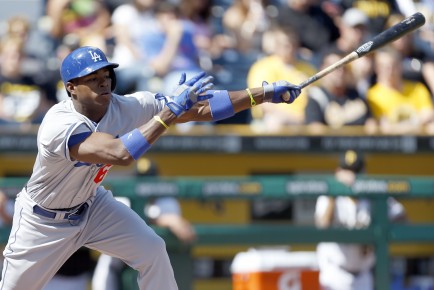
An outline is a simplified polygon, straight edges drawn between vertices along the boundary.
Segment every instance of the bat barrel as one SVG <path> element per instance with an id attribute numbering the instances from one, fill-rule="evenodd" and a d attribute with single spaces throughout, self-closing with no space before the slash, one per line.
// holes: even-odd
<path id="1" fill-rule="evenodd" d="M 307 86 L 340 67 L 375 50 L 385 45 L 390 43 L 408 33 L 420 27 L 425 24 L 425 18 L 423 14 L 419 12 L 417 12 L 379 34 L 370 40 L 361 45 L 360 47 L 337 62 L 322 70 L 309 78 L 303 82 L 298 85 L 303 88 Z"/>
<path id="2" fill-rule="evenodd" d="M 420 27 L 425 24 L 425 18 L 423 14 L 419 12 L 417 12 L 398 23 L 387 29 L 376 36 L 371 40 L 367 42 L 362 45 L 357 49 L 355 51 L 360 57 L 381 47 L 387 44 L 392 42 L 406 34 Z"/>

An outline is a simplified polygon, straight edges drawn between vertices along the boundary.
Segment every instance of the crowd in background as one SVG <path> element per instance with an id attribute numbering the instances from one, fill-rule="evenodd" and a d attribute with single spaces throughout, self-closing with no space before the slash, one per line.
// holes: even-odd
<path id="1" fill-rule="evenodd" d="M 181 73 L 193 74 L 202 69 L 214 77 L 216 88 L 235 90 L 261 86 L 263 81 L 271 82 L 284 79 L 297 85 L 317 71 L 335 62 L 356 48 L 368 39 L 416 12 L 422 12 L 428 21 L 423 27 L 368 56 L 361 58 L 339 69 L 304 89 L 301 97 L 292 105 L 261 106 L 216 123 L 251 124 L 259 131 L 276 131 L 285 125 L 307 125 L 313 132 L 353 125 L 364 126 L 368 133 L 404 134 L 422 132 L 434 133 L 434 110 L 433 103 L 434 81 L 434 5 L 428 0 L 167 0 L 40 0 L 42 14 L 34 23 L 24 15 L 12 15 L 2 23 L 0 35 L 0 124 L 15 126 L 39 123 L 47 110 L 55 103 L 68 97 L 60 79 L 59 66 L 65 55 L 79 46 L 88 45 L 100 47 L 113 62 L 118 62 L 116 93 L 127 94 L 138 89 L 170 94 Z"/>

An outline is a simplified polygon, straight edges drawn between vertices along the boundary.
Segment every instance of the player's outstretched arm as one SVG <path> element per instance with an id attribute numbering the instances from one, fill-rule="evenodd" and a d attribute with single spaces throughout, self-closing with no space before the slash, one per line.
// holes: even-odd
<path id="1" fill-rule="evenodd" d="M 286 81 L 280 81 L 269 84 L 264 82 L 262 87 L 252 88 L 248 88 L 244 90 L 237 91 L 215 90 L 205 92 L 212 95 L 207 101 L 199 102 L 194 106 L 185 114 L 176 120 L 176 122 L 201 121 L 216 121 L 228 118 L 239 112 L 261 104 L 266 102 L 277 103 L 291 103 L 301 94 L 301 88 Z"/>
<path id="2" fill-rule="evenodd" d="M 243 110 L 264 102 L 281 103 L 281 102 L 292 103 L 301 93 L 301 88 L 285 81 L 281 81 L 270 84 L 264 83 L 262 87 L 237 91 L 213 91 L 209 90 L 212 86 L 212 77 L 206 77 L 206 73 L 201 73 L 189 80 L 185 81 L 185 73 L 181 78 L 178 87 L 171 96 L 156 95 L 157 98 L 164 98 L 166 105 L 164 109 L 149 122 L 117 138 L 107 134 L 98 132 L 90 134 L 85 140 L 71 147 L 70 152 L 71 157 L 82 162 L 118 165 L 129 165 L 149 150 L 151 146 L 166 130 L 173 123 L 192 121 L 204 121 L 225 119 Z"/>

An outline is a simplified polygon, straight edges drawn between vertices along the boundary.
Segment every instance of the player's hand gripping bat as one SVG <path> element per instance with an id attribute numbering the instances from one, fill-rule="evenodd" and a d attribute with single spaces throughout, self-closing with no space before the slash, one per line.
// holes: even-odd
<path id="1" fill-rule="evenodd" d="M 328 74 L 344 65 L 349 63 L 383 46 L 392 42 L 406 34 L 409 33 L 425 24 L 425 18 L 423 14 L 419 12 L 417 12 L 377 35 L 340 60 L 318 72 L 303 82 L 298 85 L 303 88 L 318 80 Z M 289 99 L 288 95 L 284 93 L 284 100 Z"/>

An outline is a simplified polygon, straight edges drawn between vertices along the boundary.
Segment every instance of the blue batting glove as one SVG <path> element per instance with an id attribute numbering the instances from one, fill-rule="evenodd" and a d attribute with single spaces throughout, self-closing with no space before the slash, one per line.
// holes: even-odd
<path id="1" fill-rule="evenodd" d="M 286 81 L 281 80 L 273 83 L 269 84 L 265 80 L 262 85 L 264 88 L 264 102 L 280 103 L 284 102 L 290 104 L 300 95 L 301 91 L 301 87 L 297 85 L 294 85 Z"/>
<path id="2" fill-rule="evenodd" d="M 186 80 L 186 74 L 182 73 L 180 81 L 178 87 L 174 91 L 171 96 L 164 96 L 158 93 L 155 98 L 159 99 L 163 98 L 166 100 L 166 104 L 172 112 L 178 116 L 180 116 L 191 108 L 195 104 L 200 101 L 202 101 L 211 98 L 213 95 L 209 93 L 202 94 L 212 88 L 214 84 L 212 82 L 214 77 L 210 76 L 205 77 L 206 73 L 202 72 L 187 81 Z"/>

